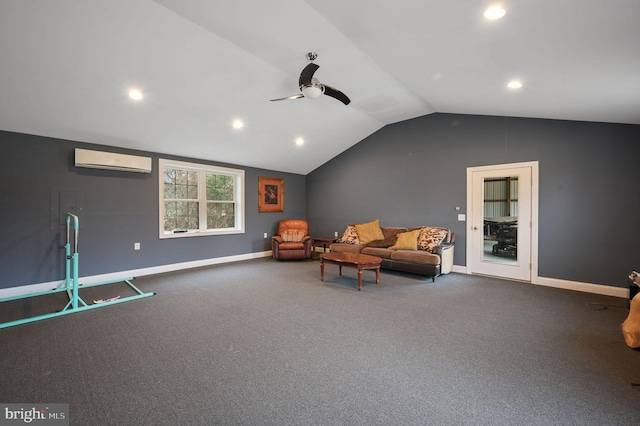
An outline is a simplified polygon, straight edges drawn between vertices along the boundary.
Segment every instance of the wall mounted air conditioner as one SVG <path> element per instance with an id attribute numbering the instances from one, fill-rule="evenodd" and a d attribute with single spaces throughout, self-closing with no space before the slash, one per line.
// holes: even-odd
<path id="1" fill-rule="evenodd" d="M 152 161 L 150 157 L 145 157 L 122 154 L 90 150 L 75 148 L 75 167 L 102 169 L 125 171 L 143 173 L 150 173 L 152 169 Z"/>

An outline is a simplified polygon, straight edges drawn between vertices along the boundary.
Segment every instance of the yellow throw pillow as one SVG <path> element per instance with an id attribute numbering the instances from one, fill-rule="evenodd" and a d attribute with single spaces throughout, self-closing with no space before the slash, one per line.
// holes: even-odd
<path id="1" fill-rule="evenodd" d="M 377 240 L 384 240 L 384 235 L 380 227 L 380 223 L 379 219 L 375 219 L 377 220 L 368 223 L 362 224 L 356 224 L 355 227 L 356 227 L 360 244 L 366 244 L 372 241 Z"/>
<path id="2" fill-rule="evenodd" d="M 388 248 L 394 250 L 417 250 L 418 237 L 422 229 L 418 229 L 413 231 L 401 233 L 397 235 L 396 244 Z"/>

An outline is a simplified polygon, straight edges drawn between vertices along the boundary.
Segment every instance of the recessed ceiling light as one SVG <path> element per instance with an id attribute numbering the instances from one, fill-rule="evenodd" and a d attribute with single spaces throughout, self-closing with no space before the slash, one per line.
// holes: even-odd
<path id="1" fill-rule="evenodd" d="M 239 129 L 243 127 L 243 122 L 240 120 L 234 120 L 233 122 L 233 126 L 235 129 Z"/>
<path id="2" fill-rule="evenodd" d="M 512 81 L 507 84 L 507 86 L 508 88 L 513 89 L 518 89 L 522 87 L 522 83 L 519 81 Z"/>
<path id="3" fill-rule="evenodd" d="M 304 139 L 300 137 L 298 138 L 297 138 L 295 142 L 296 142 L 297 146 L 298 144 L 299 146 L 304 144 Z"/>
<path id="4" fill-rule="evenodd" d="M 492 6 L 485 10 L 484 14 L 485 18 L 493 20 L 502 18 L 506 13 L 505 9 L 499 6 Z"/>
<path id="5" fill-rule="evenodd" d="M 141 100 L 143 97 L 143 95 L 141 91 L 137 89 L 131 89 L 128 94 L 131 99 L 136 100 Z"/>

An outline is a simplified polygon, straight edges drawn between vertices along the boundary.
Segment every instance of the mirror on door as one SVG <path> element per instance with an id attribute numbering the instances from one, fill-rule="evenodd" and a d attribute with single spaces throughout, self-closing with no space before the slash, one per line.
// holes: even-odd
<path id="1" fill-rule="evenodd" d="M 484 193 L 483 218 L 483 246 L 482 261 L 495 262 L 510 264 L 517 263 L 518 203 L 518 176 L 513 176 L 485 178 L 483 182 Z"/>

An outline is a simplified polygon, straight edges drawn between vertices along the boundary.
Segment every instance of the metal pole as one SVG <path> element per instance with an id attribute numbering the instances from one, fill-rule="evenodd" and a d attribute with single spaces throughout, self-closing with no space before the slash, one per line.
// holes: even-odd
<path id="1" fill-rule="evenodd" d="M 72 258 L 73 262 L 73 279 L 72 277 L 73 284 L 72 309 L 77 309 L 78 307 L 79 292 L 78 275 L 78 268 L 79 262 L 78 255 L 78 239 L 79 221 L 77 216 L 69 213 L 67 218 L 72 217 L 74 221 L 73 227 L 74 229 L 74 234 L 73 253 Z"/>
<path id="2" fill-rule="evenodd" d="M 71 263 L 70 265 L 71 259 L 70 232 L 70 216 L 67 216 L 66 221 L 66 233 L 65 256 L 65 289 L 70 290 Z"/>

